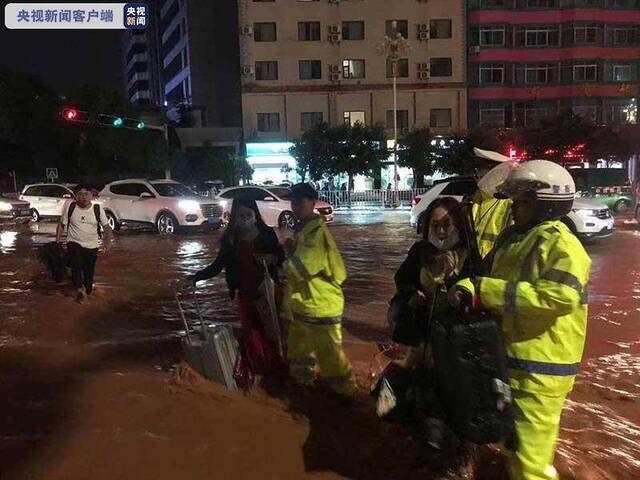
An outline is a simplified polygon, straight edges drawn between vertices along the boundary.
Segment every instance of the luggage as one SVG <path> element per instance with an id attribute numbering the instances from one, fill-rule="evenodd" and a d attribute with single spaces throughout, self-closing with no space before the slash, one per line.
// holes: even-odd
<path id="1" fill-rule="evenodd" d="M 64 251 L 57 242 L 48 242 L 38 248 L 37 255 L 38 260 L 45 266 L 51 275 L 52 279 L 56 282 L 59 283 L 63 281 L 65 276 L 65 272 L 68 262 L 67 256 Z"/>
<path id="2" fill-rule="evenodd" d="M 176 287 L 175 297 L 186 333 L 186 336 L 182 339 L 182 343 L 187 363 L 204 377 L 210 380 L 223 385 L 228 389 L 233 390 L 238 389 L 234 377 L 234 369 L 238 355 L 238 345 L 233 335 L 232 326 L 227 324 L 215 324 L 205 325 L 200 310 L 194 287 L 193 286 L 193 300 L 200 323 L 200 332 L 191 332 L 183 310 L 179 292 Z"/>
<path id="3" fill-rule="evenodd" d="M 450 316 L 434 321 L 432 327 L 432 345 L 437 381 L 450 428 L 462 439 L 478 444 L 494 443 L 510 439 L 515 431 L 511 409 L 511 394 L 509 383 L 505 349 L 500 325 L 494 317 L 485 313 L 461 313 L 451 312 Z"/>

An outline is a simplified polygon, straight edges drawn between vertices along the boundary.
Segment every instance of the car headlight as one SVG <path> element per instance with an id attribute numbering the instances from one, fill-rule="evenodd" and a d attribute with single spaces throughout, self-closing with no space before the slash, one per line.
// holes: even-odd
<path id="1" fill-rule="evenodd" d="M 0 202 L 0 211 L 11 211 L 12 209 L 12 204 L 7 202 L 1 201 Z"/>
<path id="2" fill-rule="evenodd" d="M 593 217 L 597 216 L 598 211 L 597 210 L 587 209 L 574 209 L 573 211 L 578 215 L 584 217 Z"/>
<path id="3" fill-rule="evenodd" d="M 228 202 L 223 200 L 224 201 L 220 201 L 219 203 L 223 210 L 227 208 L 227 206 Z"/>
<path id="4" fill-rule="evenodd" d="M 178 202 L 178 207 L 182 210 L 188 213 L 198 213 L 200 210 L 200 206 L 199 202 L 192 200 L 182 200 Z"/>

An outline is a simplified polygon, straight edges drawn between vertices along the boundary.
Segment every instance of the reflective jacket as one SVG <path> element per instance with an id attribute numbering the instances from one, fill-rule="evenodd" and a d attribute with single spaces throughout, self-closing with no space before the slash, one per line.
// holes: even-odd
<path id="1" fill-rule="evenodd" d="M 294 237 L 294 252 L 290 257 L 286 266 L 288 281 L 288 306 L 294 318 L 303 321 L 322 324 L 334 324 L 340 322 L 344 307 L 344 298 L 341 285 L 347 278 L 346 270 L 340 253 L 332 236 L 325 223 L 324 218 L 319 217 L 310 221 Z"/>
<path id="2" fill-rule="evenodd" d="M 511 200 L 498 200 L 478 190 L 472 197 L 472 210 L 473 218 L 477 234 L 478 245 L 481 257 L 484 258 L 494 247 L 497 240 L 500 235 L 511 222 Z"/>
<path id="3" fill-rule="evenodd" d="M 510 369 L 512 387 L 530 392 L 551 395 L 565 394 L 571 390 L 582 358 L 587 329 L 587 286 L 590 274 L 591 260 L 579 241 L 561 221 L 547 221 L 522 234 L 505 232 L 490 259 L 491 265 L 489 276 L 480 278 L 478 284 L 479 301 L 483 307 L 501 318 Z"/>

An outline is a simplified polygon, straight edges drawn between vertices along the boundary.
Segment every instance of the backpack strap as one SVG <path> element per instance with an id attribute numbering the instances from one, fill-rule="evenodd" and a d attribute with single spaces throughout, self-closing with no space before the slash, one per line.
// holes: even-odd
<path id="1" fill-rule="evenodd" d="M 74 201 L 70 203 L 70 204 L 67 211 L 67 224 L 70 224 L 71 220 L 71 217 L 76 207 L 76 202 Z"/>
<path id="2" fill-rule="evenodd" d="M 93 209 L 97 224 L 97 233 L 100 238 L 102 234 L 102 229 L 100 219 L 100 205 L 96 203 L 97 204 L 93 204 Z"/>

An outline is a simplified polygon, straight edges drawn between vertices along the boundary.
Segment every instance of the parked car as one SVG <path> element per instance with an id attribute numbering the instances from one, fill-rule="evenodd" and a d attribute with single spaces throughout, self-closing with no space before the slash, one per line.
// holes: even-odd
<path id="1" fill-rule="evenodd" d="M 242 195 L 248 196 L 252 198 L 256 201 L 261 215 L 266 224 L 272 227 L 288 228 L 292 229 L 295 225 L 295 221 L 291 208 L 290 195 L 291 191 L 288 187 L 272 186 L 242 186 L 238 187 L 233 187 L 222 190 L 217 198 L 222 202 L 226 218 L 230 214 L 233 198 Z M 333 209 L 330 204 L 319 200 L 316 204 L 317 213 L 324 216 L 325 220 L 329 223 L 334 220 L 334 214 Z"/>
<path id="2" fill-rule="evenodd" d="M 62 214 L 64 208 L 67 202 L 75 197 L 73 190 L 74 184 L 63 184 L 41 183 L 39 184 L 33 184 L 25 186 L 19 198 L 30 203 L 32 210 L 33 221 L 37 222 L 46 218 L 59 218 Z"/>
<path id="3" fill-rule="evenodd" d="M 609 236 L 613 233 L 614 223 L 612 212 L 607 206 L 588 198 L 576 197 L 572 211 L 562 221 L 580 238 L 584 240 L 595 238 L 601 238 Z M 459 177 L 446 179 L 435 182 L 434 186 L 425 193 L 414 198 L 411 211 L 410 220 L 411 225 L 416 227 L 418 233 L 422 232 L 424 219 L 423 215 L 428 207 L 438 197 L 453 197 L 460 201 L 466 196 L 473 194 L 477 188 L 476 179 Z"/>
<path id="4" fill-rule="evenodd" d="M 220 227 L 223 210 L 220 202 L 199 196 L 183 184 L 172 180 L 127 179 L 113 182 L 106 185 L 99 195 L 110 225 L 114 230 L 118 230 L 122 224 L 140 224 L 154 226 L 159 233 L 166 234 L 174 234 L 181 228 L 211 227 L 216 228 Z"/>
<path id="5" fill-rule="evenodd" d="M 32 218 L 32 212 L 29 203 L 17 198 L 13 198 L 0 194 L 0 223 L 5 224 L 24 223 L 29 222 Z"/>

